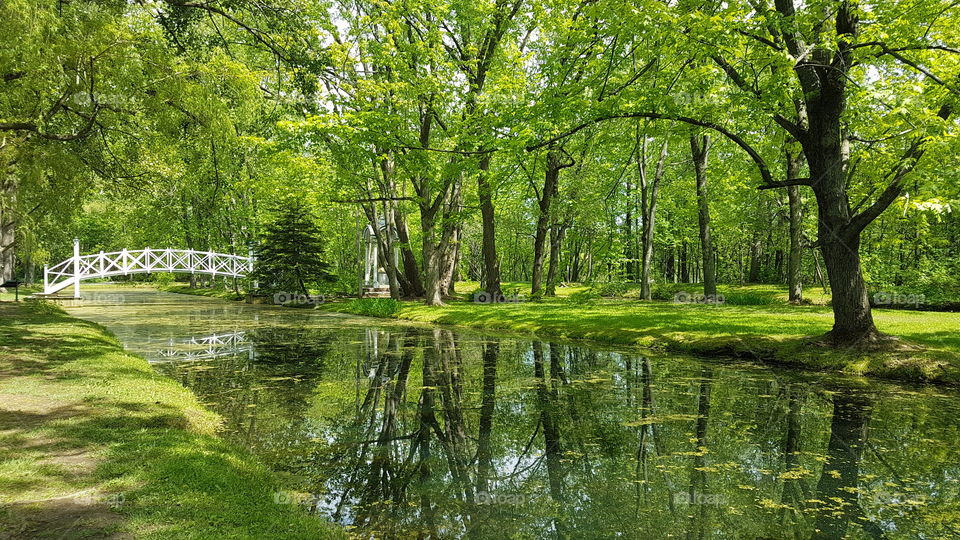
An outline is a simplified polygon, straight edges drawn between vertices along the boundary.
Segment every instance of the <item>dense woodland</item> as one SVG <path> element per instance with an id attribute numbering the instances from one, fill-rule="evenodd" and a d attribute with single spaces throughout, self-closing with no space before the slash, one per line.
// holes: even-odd
<path id="1" fill-rule="evenodd" d="M 327 289 L 355 294 L 361 265 L 360 231 L 374 224 L 383 253 L 400 252 L 381 260 L 394 297 L 421 297 L 429 304 L 441 304 L 458 280 L 474 280 L 495 295 L 505 282 L 528 281 L 530 297 L 551 296 L 561 283 L 580 282 L 608 288 L 639 282 L 643 299 L 657 298 L 664 283 L 696 283 L 706 295 L 716 294 L 716 283 L 784 283 L 797 303 L 808 288 L 830 289 L 835 320 L 829 341 L 846 344 L 879 339 L 871 318 L 870 296 L 880 290 L 922 294 L 934 301 L 960 298 L 958 123 L 960 88 L 960 5 L 947 0 L 812 0 L 663 1 L 659 0 L 308 1 L 304 0 L 2 0 L 0 9 L 0 163 L 0 267 L 4 278 L 42 279 L 42 267 L 72 255 L 71 239 L 78 236 L 85 251 L 171 247 L 245 254 L 284 207 L 306 205 L 319 222 L 334 279 Z"/>

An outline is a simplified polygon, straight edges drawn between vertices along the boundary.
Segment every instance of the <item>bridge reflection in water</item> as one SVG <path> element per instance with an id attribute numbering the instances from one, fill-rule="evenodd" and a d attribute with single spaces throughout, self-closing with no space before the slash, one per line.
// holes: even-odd
<path id="1" fill-rule="evenodd" d="M 148 362 L 159 363 L 181 361 L 192 361 L 207 360 L 244 354 L 251 360 L 255 360 L 255 350 L 245 331 L 233 331 L 235 332 L 217 333 L 206 336 L 193 337 L 180 340 L 169 339 L 168 347 L 158 350 L 155 355 L 146 354 Z"/>

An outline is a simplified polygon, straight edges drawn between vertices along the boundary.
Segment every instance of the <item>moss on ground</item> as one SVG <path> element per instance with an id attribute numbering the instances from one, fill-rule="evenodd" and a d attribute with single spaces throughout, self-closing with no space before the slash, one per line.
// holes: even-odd
<path id="1" fill-rule="evenodd" d="M 343 530 L 294 506 L 275 503 L 275 493 L 282 488 L 282 481 L 245 451 L 215 436 L 220 420 L 179 383 L 158 374 L 142 358 L 125 353 L 117 341 L 101 326 L 70 317 L 57 307 L 43 303 L 0 303 L 0 537 L 267 538 L 343 538 Z"/>

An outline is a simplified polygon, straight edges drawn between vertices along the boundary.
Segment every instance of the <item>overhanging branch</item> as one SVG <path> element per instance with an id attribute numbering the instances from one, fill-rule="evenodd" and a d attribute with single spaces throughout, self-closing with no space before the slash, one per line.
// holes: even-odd
<path id="1" fill-rule="evenodd" d="M 757 166 L 764 183 L 768 185 L 776 184 L 770 170 L 762 156 L 748 143 L 741 137 L 722 126 L 716 123 L 679 115 L 651 112 L 637 112 L 631 113 L 616 114 L 597 118 L 583 123 L 559 135 L 526 147 L 526 151 L 532 151 L 548 146 L 573 135 L 589 127 L 604 121 L 619 119 L 640 118 L 655 120 L 669 120 L 705 128 L 719 133 L 736 144 L 748 154 Z"/>

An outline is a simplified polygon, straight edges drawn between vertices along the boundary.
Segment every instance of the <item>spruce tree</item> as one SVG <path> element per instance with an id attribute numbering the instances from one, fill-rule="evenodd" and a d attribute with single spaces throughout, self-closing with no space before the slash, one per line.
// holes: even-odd
<path id="1" fill-rule="evenodd" d="M 275 219 L 266 227 L 256 251 L 256 258 L 253 276 L 259 283 L 261 289 L 272 291 L 300 291 L 309 298 L 308 285 L 316 285 L 334 280 L 334 276 L 329 272 L 330 264 L 324 260 L 325 243 L 321 232 L 309 210 L 300 202 L 292 202 L 282 206 L 275 211 Z"/>

